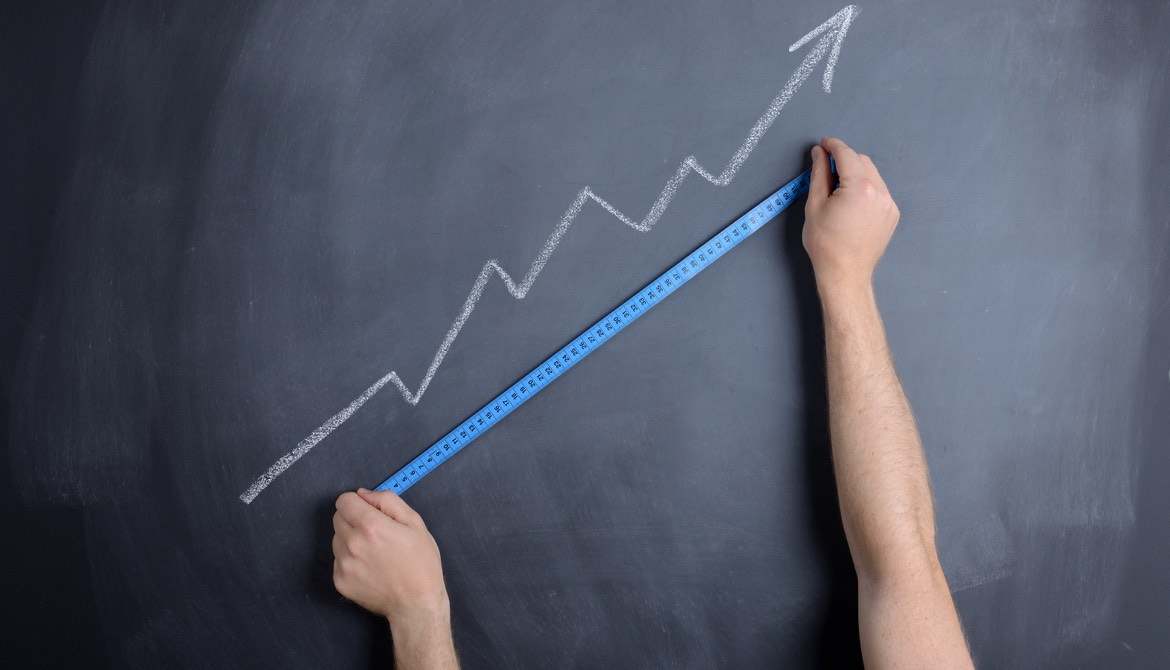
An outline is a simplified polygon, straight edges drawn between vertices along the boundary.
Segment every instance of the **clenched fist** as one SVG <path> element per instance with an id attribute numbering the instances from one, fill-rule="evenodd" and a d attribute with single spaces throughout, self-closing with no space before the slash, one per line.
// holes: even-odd
<path id="1" fill-rule="evenodd" d="M 372 612 L 388 618 L 393 638 L 397 668 L 456 668 L 457 664 L 450 631 L 450 607 L 442 571 L 439 549 L 419 514 L 391 491 L 374 492 L 360 489 L 340 495 L 333 520 L 335 532 L 332 545 L 335 558 L 333 576 L 335 586 L 342 595 Z"/>
<path id="2" fill-rule="evenodd" d="M 868 288 L 872 281 L 873 272 L 893 233 L 899 218 L 899 211 L 877 169 L 868 156 L 856 152 L 838 138 L 826 138 L 811 150 L 813 162 L 810 188 L 806 202 L 803 242 L 812 262 L 819 290 L 823 293 L 840 289 Z M 829 166 L 829 154 L 835 160 L 840 186 L 834 190 L 834 179 Z"/>

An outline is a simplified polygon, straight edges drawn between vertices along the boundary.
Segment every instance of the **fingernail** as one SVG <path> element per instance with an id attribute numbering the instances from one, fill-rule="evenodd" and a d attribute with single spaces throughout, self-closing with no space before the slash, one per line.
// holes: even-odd
<path id="1" fill-rule="evenodd" d="M 358 488 L 358 492 L 368 493 L 369 491 L 369 490 L 363 487 Z"/>
<path id="2" fill-rule="evenodd" d="M 814 161 L 818 160 L 819 155 L 820 147 L 815 145 L 811 150 L 811 156 Z"/>

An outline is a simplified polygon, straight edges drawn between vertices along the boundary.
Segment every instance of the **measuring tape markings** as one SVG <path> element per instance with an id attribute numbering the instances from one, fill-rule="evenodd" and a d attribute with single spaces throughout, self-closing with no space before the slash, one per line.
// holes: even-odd
<path id="1" fill-rule="evenodd" d="M 808 191 L 811 169 L 801 174 L 703 244 L 559 350 L 378 486 L 375 490 L 390 490 L 401 494 L 481 435 L 584 358 L 725 254 L 776 216 Z"/>

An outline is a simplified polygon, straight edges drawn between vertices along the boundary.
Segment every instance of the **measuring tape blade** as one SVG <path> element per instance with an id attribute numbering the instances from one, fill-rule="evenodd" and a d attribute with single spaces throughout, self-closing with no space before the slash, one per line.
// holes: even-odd
<path id="1" fill-rule="evenodd" d="M 432 472 L 577 363 L 613 337 L 773 218 L 808 191 L 811 169 L 794 179 L 721 231 L 576 337 L 561 349 L 516 382 L 378 486 L 375 490 L 390 490 L 400 494 Z"/>

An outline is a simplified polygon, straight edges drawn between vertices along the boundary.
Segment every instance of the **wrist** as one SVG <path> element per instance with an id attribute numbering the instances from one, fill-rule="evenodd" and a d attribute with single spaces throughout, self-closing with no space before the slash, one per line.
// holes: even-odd
<path id="1" fill-rule="evenodd" d="M 839 275 L 829 276 L 822 273 L 815 273 L 817 290 L 823 306 L 826 310 L 835 308 L 839 305 L 844 306 L 862 304 L 876 301 L 872 282 L 872 275 L 859 276 Z"/>
<path id="2" fill-rule="evenodd" d="M 395 632 L 412 633 L 437 630 L 450 627 L 450 606 L 448 597 L 445 591 L 430 602 L 413 604 L 407 607 L 398 608 L 385 614 L 387 620 L 390 626 Z"/>
<path id="3" fill-rule="evenodd" d="M 452 635 L 449 604 L 444 594 L 442 602 L 433 606 L 413 608 L 405 610 L 387 618 L 389 623 L 394 650 L 395 667 L 406 669 L 428 668 L 446 670 L 459 668 Z"/>

